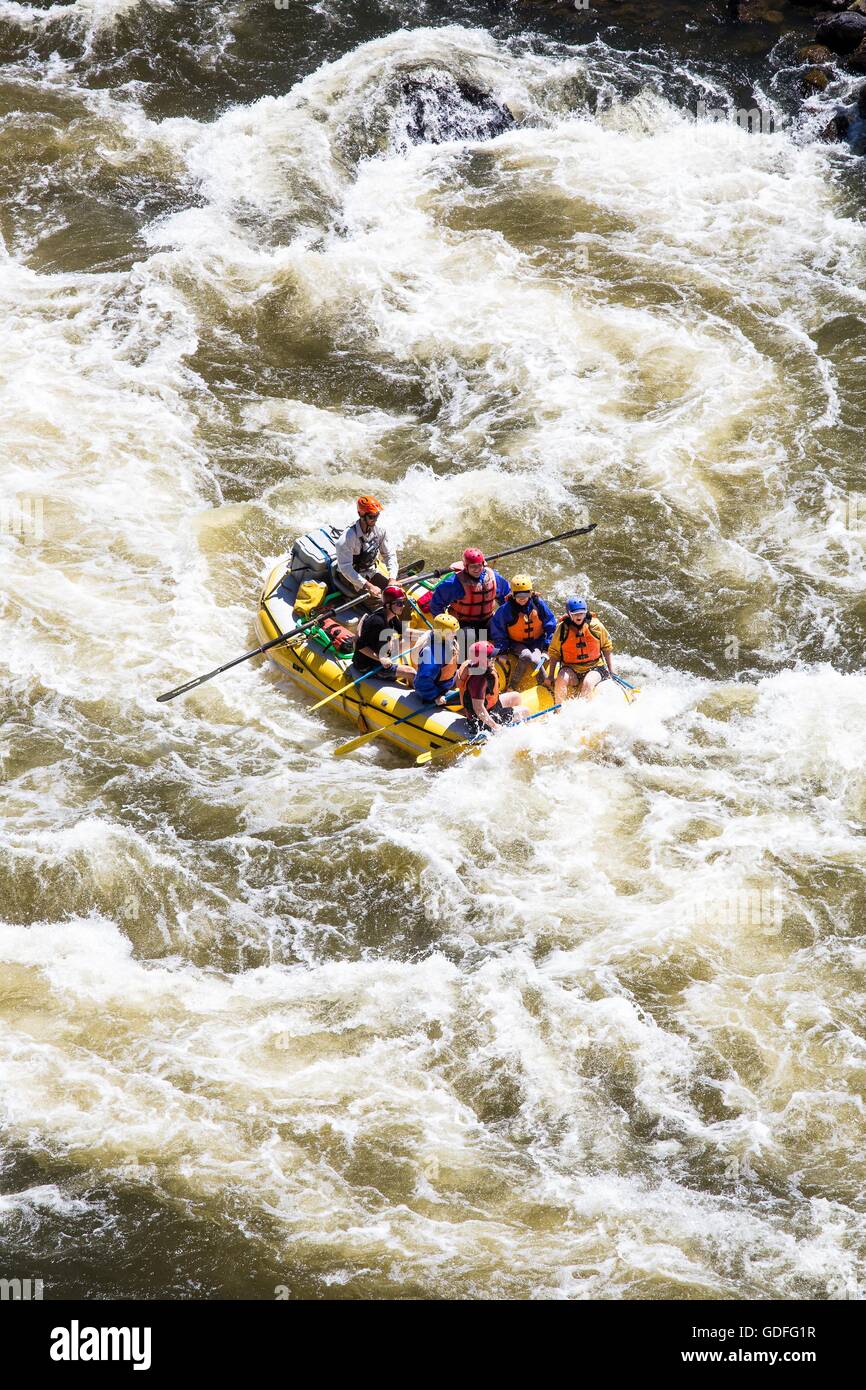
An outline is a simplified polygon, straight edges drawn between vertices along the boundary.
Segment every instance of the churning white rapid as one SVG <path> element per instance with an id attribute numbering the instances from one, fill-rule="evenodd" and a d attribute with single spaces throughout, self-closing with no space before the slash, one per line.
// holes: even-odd
<path id="1" fill-rule="evenodd" d="M 0 832 L 2 1144 L 17 1179 L 0 1200 L 0 1235 L 25 1263 L 43 1220 L 65 1221 L 80 1245 L 114 1236 L 104 1266 L 121 1271 L 153 1208 L 202 1225 L 223 1255 L 205 1275 L 178 1245 L 187 1293 L 225 1287 L 247 1260 L 251 1292 L 548 1297 L 863 1297 L 864 1079 L 864 523 L 862 457 L 866 231 L 843 159 L 786 127 L 760 136 L 693 118 L 706 76 L 678 104 L 651 83 L 621 99 L 638 61 L 604 48 L 509 40 L 457 25 L 396 31 L 327 61 L 287 90 L 203 119 L 149 116 L 135 89 L 91 90 L 59 58 L 12 74 L 0 144 L 7 174 L 31 138 L 45 164 L 27 175 L 0 266 L 3 496 L 43 502 L 43 526 L 6 527 L 2 548 L 3 751 Z M 644 690 L 635 705 L 605 698 L 496 740 L 480 757 L 430 774 L 372 746 L 338 764 L 329 755 L 346 730 L 251 663 L 166 707 L 155 694 L 250 647 L 257 579 L 303 528 L 347 518 L 359 489 L 381 495 L 404 558 L 448 563 L 469 540 L 499 548 L 597 520 L 595 539 L 535 552 L 535 579 L 557 601 L 586 590 L 613 634 L 620 668 Z M 518 121 L 496 139 L 412 143 L 400 83 L 441 72 L 493 93 Z M 42 238 L 65 233 L 52 191 L 83 201 L 139 180 L 163 199 L 113 262 L 68 220 L 67 270 L 45 265 Z M 87 25 L 130 7 L 78 4 Z M 45 109 L 49 128 L 30 133 L 26 111 Z"/>

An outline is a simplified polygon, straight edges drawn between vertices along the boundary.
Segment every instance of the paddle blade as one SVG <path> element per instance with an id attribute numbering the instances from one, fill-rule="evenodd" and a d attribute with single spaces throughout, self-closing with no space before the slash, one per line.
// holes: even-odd
<path id="1" fill-rule="evenodd" d="M 468 753 L 474 756 L 479 754 L 487 738 L 483 738 L 475 740 L 468 740 L 454 744 L 448 744 L 435 749 L 428 750 L 417 757 L 415 761 L 417 767 L 427 766 L 432 762 L 445 760 L 447 758 L 456 758 Z"/>
<path id="2" fill-rule="evenodd" d="M 386 730 L 377 728 L 355 738 L 344 744 L 337 747 L 333 752 L 333 757 L 341 757 L 349 753 L 354 751 L 379 735 Z"/>
<path id="3" fill-rule="evenodd" d="M 169 701 L 192 690 L 202 684 L 211 677 L 203 676 L 190 681 L 183 685 L 168 692 L 162 694 L 156 697 L 157 701 L 161 703 Z"/>
<path id="4" fill-rule="evenodd" d="M 314 712 L 328 703 L 342 695 L 353 688 L 354 683 L 350 683 L 333 692 L 318 702 L 310 708 L 310 713 Z"/>
<path id="5" fill-rule="evenodd" d="M 424 559 L 418 559 L 409 564 L 400 574 L 398 578 L 402 579 L 412 577 L 420 573 L 426 562 Z"/>

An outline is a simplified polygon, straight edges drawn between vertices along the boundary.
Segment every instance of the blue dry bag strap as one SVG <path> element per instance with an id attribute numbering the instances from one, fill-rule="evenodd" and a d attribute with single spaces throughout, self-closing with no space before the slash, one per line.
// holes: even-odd
<path id="1" fill-rule="evenodd" d="M 324 560 L 329 563 L 333 560 L 334 556 L 325 548 L 315 540 L 314 534 L 310 534 L 307 538 L 313 546 L 317 549 Z M 329 531 L 324 528 L 320 528 L 320 534 L 326 537 L 327 540 L 332 541 L 332 537 Z"/>

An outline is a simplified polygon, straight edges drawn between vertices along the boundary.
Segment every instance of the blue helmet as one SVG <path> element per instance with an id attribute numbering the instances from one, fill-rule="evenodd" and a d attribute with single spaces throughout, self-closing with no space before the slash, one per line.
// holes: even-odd
<path id="1" fill-rule="evenodd" d="M 587 613 L 589 610 L 587 602 L 585 600 L 574 597 L 567 599 L 566 607 L 568 612 L 576 615 L 582 613 Z"/>

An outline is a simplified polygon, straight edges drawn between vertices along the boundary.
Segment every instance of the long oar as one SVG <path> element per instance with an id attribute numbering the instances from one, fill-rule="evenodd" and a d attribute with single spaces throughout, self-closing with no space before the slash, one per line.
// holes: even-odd
<path id="1" fill-rule="evenodd" d="M 490 555 L 485 554 L 486 561 L 493 561 L 563 540 L 572 538 L 590 533 L 596 529 L 598 523 L 591 524 L 534 542 L 504 550 Z M 445 570 L 435 570 L 427 574 L 417 576 L 417 582 L 432 578 L 439 578 L 452 572 L 449 568 Z"/>
<path id="2" fill-rule="evenodd" d="M 597 528 L 597 523 L 592 523 L 585 526 L 538 541 L 504 550 L 485 558 L 493 560 L 499 559 L 559 541 L 591 533 Z M 530 716 L 534 718 L 539 716 Z"/>
<path id="3" fill-rule="evenodd" d="M 283 644 L 291 644 L 305 636 L 308 630 L 317 625 L 322 615 L 318 615 L 300 624 L 289 633 L 284 634 L 166 693 L 157 696 L 157 702 L 166 702 L 190 691 L 232 668 L 242 663 Z M 360 593 L 335 609 L 331 609 L 328 616 L 335 616 L 355 606 L 362 596 Z M 400 578 L 414 577 L 417 569 L 423 567 L 423 560 L 418 560 L 408 567 Z"/>
<path id="4" fill-rule="evenodd" d="M 194 689 L 237 665 L 266 652 L 282 644 L 288 643 L 292 638 L 305 635 L 307 627 L 313 624 L 305 624 L 291 632 L 275 638 L 251 651 L 244 654 L 166 693 L 157 696 L 158 702 L 165 702 L 173 699 Z"/>
<path id="5" fill-rule="evenodd" d="M 484 733 L 456 745 L 426 751 L 416 758 L 416 765 L 425 766 L 431 761 L 450 755 L 454 756 L 463 751 L 480 751 L 480 747 L 485 744 L 490 734 Z M 562 704 L 555 704 L 511 725 L 502 726 L 516 728 L 542 716 L 556 711 L 562 708 Z"/>
<path id="6" fill-rule="evenodd" d="M 339 757 L 353 751 L 381 735 L 414 718 L 443 709 L 444 708 L 436 703 L 412 712 L 386 726 L 372 730 L 340 746 L 334 750 L 333 756 Z"/>
<path id="7" fill-rule="evenodd" d="M 363 681 L 375 673 L 367 671 L 363 673 L 355 680 L 333 692 L 310 708 L 310 713 L 314 712 L 358 685 Z M 412 649 L 410 648 L 394 657 L 394 661 L 399 661 L 410 655 Z"/>

